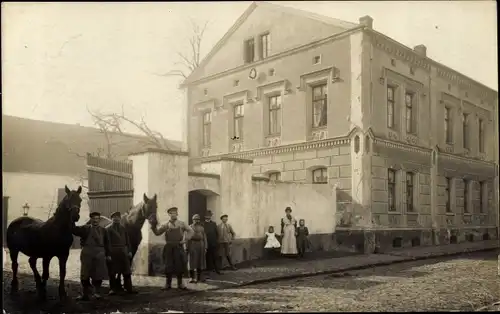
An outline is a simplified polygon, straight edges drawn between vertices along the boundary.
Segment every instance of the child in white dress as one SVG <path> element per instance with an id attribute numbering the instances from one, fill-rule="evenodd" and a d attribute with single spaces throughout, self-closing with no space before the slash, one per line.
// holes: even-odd
<path id="1" fill-rule="evenodd" d="M 272 252 L 277 253 L 277 251 L 281 246 L 281 245 L 274 232 L 274 228 L 273 226 L 269 226 L 268 230 L 265 234 L 266 238 L 266 240 L 264 248 L 266 252 L 267 257 L 270 257 L 277 254 L 272 254 L 274 253 Z"/>

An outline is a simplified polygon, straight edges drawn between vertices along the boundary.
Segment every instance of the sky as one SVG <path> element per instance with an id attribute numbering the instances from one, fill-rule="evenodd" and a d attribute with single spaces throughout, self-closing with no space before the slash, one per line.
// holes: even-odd
<path id="1" fill-rule="evenodd" d="M 150 128 L 161 132 L 166 138 L 181 140 L 183 118 L 179 109 L 184 103 L 184 93 L 178 89 L 181 79 L 156 75 L 173 69 L 178 60 L 176 52 L 187 52 L 190 33 L 190 19 L 200 23 L 209 22 L 202 48 L 202 55 L 207 54 L 252 2 L 197 2 L 131 3 L 64 2 L 28 3 L 2 2 L 2 110 L 4 114 L 33 119 L 92 126 L 93 122 L 87 110 L 108 113 L 124 111 L 125 115 L 136 120 L 144 119 Z M 381 1 L 319 1 L 273 2 L 275 3 L 357 23 L 360 16 L 369 15 L 374 19 L 374 29 L 410 47 L 420 44 L 426 45 L 428 57 L 448 66 L 497 91 L 497 26 L 495 1 L 426 1 L 422 2 L 396 1 L 387 2 Z M 126 129 L 134 134 L 134 128 Z"/>

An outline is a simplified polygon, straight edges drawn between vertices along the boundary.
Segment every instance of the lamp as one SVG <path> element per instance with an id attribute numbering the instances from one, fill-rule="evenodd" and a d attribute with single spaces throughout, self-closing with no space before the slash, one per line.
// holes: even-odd
<path id="1" fill-rule="evenodd" d="M 29 211 L 30 207 L 28 203 L 26 203 L 22 206 L 23 210 L 23 216 L 27 216 Z"/>

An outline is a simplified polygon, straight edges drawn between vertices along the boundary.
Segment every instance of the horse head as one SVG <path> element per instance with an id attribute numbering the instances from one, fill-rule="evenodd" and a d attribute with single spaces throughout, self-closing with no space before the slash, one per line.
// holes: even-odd
<path id="1" fill-rule="evenodd" d="M 157 195 L 155 194 L 152 198 L 148 198 L 146 194 L 144 192 L 143 199 L 144 204 L 143 209 L 143 213 L 150 223 L 150 224 L 154 224 L 157 223 Z"/>
<path id="2" fill-rule="evenodd" d="M 82 199 L 81 199 L 80 195 L 82 191 L 81 185 L 77 190 L 71 190 L 65 185 L 65 190 L 66 194 L 60 203 L 54 215 L 57 218 L 65 221 L 69 221 L 71 223 L 76 223 L 80 218 L 80 211 Z"/>

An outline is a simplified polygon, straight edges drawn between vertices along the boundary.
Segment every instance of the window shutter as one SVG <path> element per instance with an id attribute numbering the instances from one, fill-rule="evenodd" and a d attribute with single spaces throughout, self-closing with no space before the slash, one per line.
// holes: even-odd
<path id="1" fill-rule="evenodd" d="M 263 59 L 263 38 L 264 37 L 260 36 L 258 41 L 257 42 L 258 56 L 260 60 Z"/>
<path id="2" fill-rule="evenodd" d="M 248 63 L 249 58 L 248 47 L 249 44 L 248 41 L 244 41 L 243 46 L 243 53 L 244 63 Z"/>

